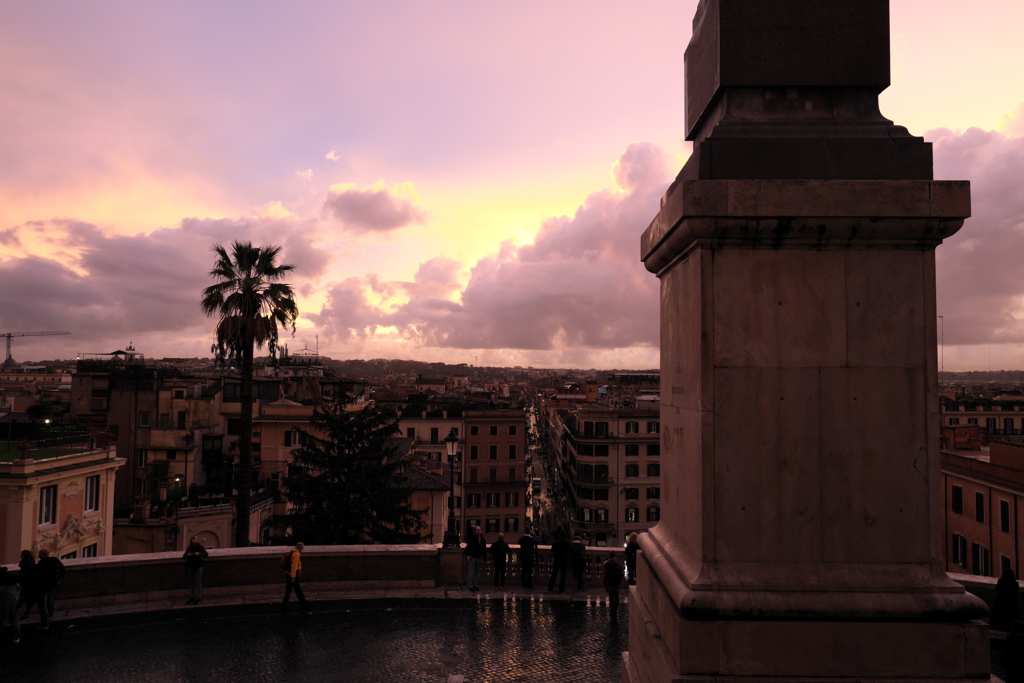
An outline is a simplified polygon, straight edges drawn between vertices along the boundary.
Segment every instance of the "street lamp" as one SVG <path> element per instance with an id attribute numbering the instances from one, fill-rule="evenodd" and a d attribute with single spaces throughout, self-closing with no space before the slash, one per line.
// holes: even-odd
<path id="1" fill-rule="evenodd" d="M 448 505 L 449 511 L 447 529 L 444 534 L 443 547 L 459 547 L 459 536 L 454 509 L 454 473 L 458 460 L 458 446 L 460 441 L 456 433 L 456 429 L 452 428 L 444 440 L 449 458 L 450 482 Z"/>

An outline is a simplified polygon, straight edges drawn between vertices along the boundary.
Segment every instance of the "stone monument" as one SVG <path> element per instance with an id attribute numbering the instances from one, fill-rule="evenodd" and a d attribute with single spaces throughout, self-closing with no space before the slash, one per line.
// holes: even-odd
<path id="1" fill-rule="evenodd" d="M 880 115 L 877 95 L 889 85 L 888 0 L 701 0 L 685 55 L 687 136 L 694 152 L 663 198 L 660 211 L 642 237 L 642 261 L 661 280 L 662 518 L 641 540 L 638 585 L 630 591 L 629 651 L 624 656 L 624 681 L 888 679 L 961 681 L 989 679 L 987 608 L 944 574 L 940 517 L 934 249 L 970 216 L 969 183 L 933 181 L 931 145 Z"/>

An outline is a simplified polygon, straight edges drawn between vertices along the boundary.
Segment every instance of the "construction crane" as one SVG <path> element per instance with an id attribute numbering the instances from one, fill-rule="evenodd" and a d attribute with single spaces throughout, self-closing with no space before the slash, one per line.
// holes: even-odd
<path id="1" fill-rule="evenodd" d="M 4 333 L 0 333 L 0 337 L 6 337 L 6 357 L 5 364 L 11 362 L 12 358 L 11 352 L 12 338 L 15 337 L 40 336 L 61 335 L 67 335 L 71 333 L 68 331 L 44 331 L 40 332 L 22 332 L 18 333 L 12 332 Z"/>

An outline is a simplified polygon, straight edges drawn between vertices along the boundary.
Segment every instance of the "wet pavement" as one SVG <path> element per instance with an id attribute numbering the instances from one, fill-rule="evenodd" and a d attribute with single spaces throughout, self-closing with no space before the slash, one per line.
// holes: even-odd
<path id="1" fill-rule="evenodd" d="M 447 682 L 451 674 L 461 674 L 467 683 L 494 681 L 544 681 L 585 682 L 618 681 L 622 653 L 627 647 L 628 604 L 620 604 L 617 625 L 611 625 L 607 601 L 551 599 L 540 593 L 488 598 L 426 598 L 311 601 L 309 614 L 300 614 L 293 602 L 291 613 L 282 616 L 279 603 L 225 605 L 61 619 L 45 631 L 26 623 L 20 646 L 10 643 L 8 626 L 0 643 L 0 680 L 24 682 L 121 681 L 145 682 L 184 681 L 256 681 Z"/>

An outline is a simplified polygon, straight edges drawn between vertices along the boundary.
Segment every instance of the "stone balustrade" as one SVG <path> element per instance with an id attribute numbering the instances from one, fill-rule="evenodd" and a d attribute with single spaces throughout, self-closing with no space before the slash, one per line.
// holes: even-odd
<path id="1" fill-rule="evenodd" d="M 434 545 L 368 545 L 364 546 L 307 546 L 302 554 L 304 585 L 319 591 L 357 592 L 366 591 L 455 587 L 465 585 L 466 562 L 462 549 L 444 549 Z M 60 606 L 84 608 L 124 603 L 137 603 L 188 595 L 185 563 L 179 551 L 64 560 L 68 575 L 59 589 Z M 276 590 L 284 584 L 279 562 L 288 546 L 214 549 L 204 567 L 204 594 L 209 597 L 254 594 Z M 587 548 L 585 578 L 591 589 L 601 587 L 601 564 L 615 554 L 623 562 L 623 548 Z M 539 591 L 546 588 L 552 564 L 550 546 L 541 546 L 534 567 L 534 585 Z M 507 566 L 506 587 L 519 587 L 521 580 L 517 546 L 511 546 L 512 556 Z M 489 553 L 481 569 L 480 586 L 493 585 L 493 566 Z M 567 591 L 576 586 L 570 566 L 567 572 Z M 16 575 L 17 565 L 6 565 Z"/>

